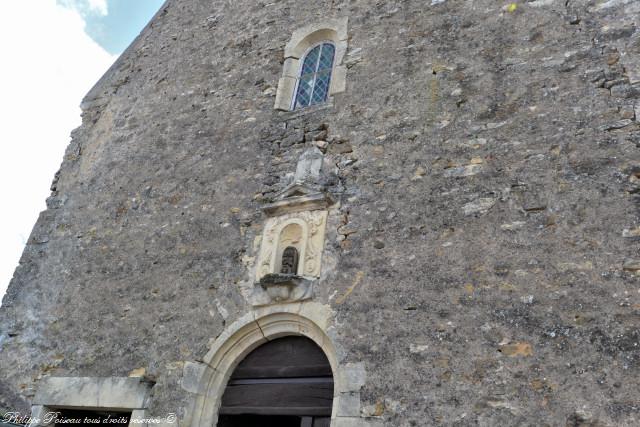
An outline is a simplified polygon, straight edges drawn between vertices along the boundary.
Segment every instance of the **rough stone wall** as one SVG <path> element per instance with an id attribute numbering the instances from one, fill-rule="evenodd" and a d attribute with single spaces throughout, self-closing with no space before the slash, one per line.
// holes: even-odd
<path id="1" fill-rule="evenodd" d="M 124 376 L 141 367 L 155 382 L 152 413 L 182 412 L 188 398 L 179 385 L 185 361 L 199 360 L 224 327 L 250 309 L 245 297 L 254 245 L 264 219 L 259 207 L 287 183 L 304 148 L 321 144 L 338 170 L 332 186 L 340 205 L 331 213 L 318 299 L 335 310 L 335 338 L 348 362 L 364 362 L 368 375 L 363 392 L 362 415 L 381 418 L 386 426 L 467 425 L 631 426 L 639 424 L 640 312 L 638 191 L 640 187 L 640 3 L 632 0 L 545 0 L 511 3 L 488 0 L 233 1 L 169 0 L 159 15 L 85 99 L 82 126 L 74 132 L 46 209 L 38 220 L 0 310 L 0 401 L 5 407 L 26 408 L 43 376 Z M 295 28 L 330 17 L 349 17 L 347 92 L 334 97 L 332 105 L 299 114 L 274 111 L 273 104 L 285 44 Z"/>

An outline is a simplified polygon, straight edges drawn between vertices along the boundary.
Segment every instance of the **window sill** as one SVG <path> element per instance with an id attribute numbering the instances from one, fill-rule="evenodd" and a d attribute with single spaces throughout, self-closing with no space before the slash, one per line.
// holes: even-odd
<path id="1" fill-rule="evenodd" d="M 327 102 L 304 108 L 290 111 L 286 111 L 280 112 L 280 116 L 285 120 L 289 120 L 321 111 L 332 109 L 334 105 L 331 97 Z"/>

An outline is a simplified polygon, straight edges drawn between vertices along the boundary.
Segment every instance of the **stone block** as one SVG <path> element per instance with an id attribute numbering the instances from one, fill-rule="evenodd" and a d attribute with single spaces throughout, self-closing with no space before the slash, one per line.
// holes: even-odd
<path id="1" fill-rule="evenodd" d="M 183 376 L 181 380 L 181 385 L 184 390 L 194 394 L 202 394 L 206 392 L 206 383 L 203 387 L 201 380 L 205 375 L 207 373 L 205 372 L 212 369 L 207 365 L 199 362 L 185 362 L 183 370 Z"/>
<path id="2" fill-rule="evenodd" d="M 279 110 L 286 111 L 290 111 L 297 80 L 297 78 L 286 76 L 279 79 L 274 108 Z"/>
<path id="3" fill-rule="evenodd" d="M 466 177 L 475 175 L 481 172 L 483 169 L 482 165 L 478 164 L 471 164 L 469 165 L 447 169 L 446 168 L 442 176 L 449 177 Z"/>
<path id="4" fill-rule="evenodd" d="M 364 363 L 361 362 L 357 363 L 348 363 L 343 366 L 339 374 L 344 385 L 343 391 L 353 392 L 358 391 L 363 387 L 366 382 L 366 372 Z"/>
<path id="5" fill-rule="evenodd" d="M 300 61 L 295 58 L 288 58 L 284 60 L 283 69 L 283 77 L 290 77 L 297 78 L 299 73 Z"/>
<path id="6" fill-rule="evenodd" d="M 638 259 L 627 259 L 623 264 L 623 270 L 631 272 L 640 272 L 640 260 Z"/>
<path id="7" fill-rule="evenodd" d="M 485 213 L 493 207 L 498 199 L 492 198 L 480 198 L 476 200 L 468 203 L 463 206 L 463 211 L 464 215 L 469 216 L 469 215 Z"/>
<path id="8" fill-rule="evenodd" d="M 337 406 L 336 411 L 338 417 L 358 417 L 360 414 L 360 392 L 350 392 L 348 393 L 340 393 L 336 402 Z"/>
<path id="9" fill-rule="evenodd" d="M 378 419 L 369 418 L 351 417 L 337 417 L 332 420 L 331 427 L 383 427 L 383 421 Z"/>
<path id="10" fill-rule="evenodd" d="M 346 82 L 347 68 L 344 66 L 336 66 L 333 71 L 329 94 L 331 95 L 344 92 L 346 89 Z"/>
<path id="11" fill-rule="evenodd" d="M 39 405 L 59 407 L 63 406 L 95 408 L 140 409 L 145 408 L 152 384 L 144 381 L 140 378 L 101 378 L 79 377 L 50 377 L 43 379 L 33 400 L 34 404 Z"/>
<path id="12" fill-rule="evenodd" d="M 326 331 L 328 329 L 333 313 L 329 305 L 321 304 L 317 302 L 308 301 L 301 304 L 299 314 L 304 317 L 311 320 L 321 329 Z"/>

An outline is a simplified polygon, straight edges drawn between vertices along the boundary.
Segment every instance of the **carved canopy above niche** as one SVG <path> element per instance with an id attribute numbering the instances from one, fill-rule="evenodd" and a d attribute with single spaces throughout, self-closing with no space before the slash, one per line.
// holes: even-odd
<path id="1" fill-rule="evenodd" d="M 269 216 L 273 216 L 286 213 L 304 211 L 310 211 L 320 209 L 325 209 L 334 202 L 329 195 L 323 192 L 314 191 L 314 189 L 298 183 L 294 183 L 282 192 L 276 201 L 263 207 L 263 211 Z"/>

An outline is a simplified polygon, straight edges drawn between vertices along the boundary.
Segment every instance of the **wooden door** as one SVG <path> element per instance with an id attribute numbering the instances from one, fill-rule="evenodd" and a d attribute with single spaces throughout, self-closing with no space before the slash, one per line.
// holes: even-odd
<path id="1" fill-rule="evenodd" d="M 330 427 L 330 417 L 306 417 L 284 416 L 245 415 L 220 415 L 217 427 Z"/>
<path id="2" fill-rule="evenodd" d="M 296 427 L 329 427 L 333 398 L 333 379 L 330 365 L 322 350 L 312 340 L 302 337 L 286 337 L 271 341 L 250 353 L 238 366 L 232 375 L 222 398 L 218 427 L 233 427 L 242 420 L 242 427 L 267 427 L 272 422 L 279 427 L 288 427 L 295 424 Z"/>

